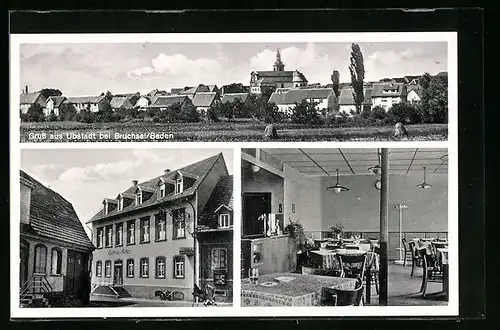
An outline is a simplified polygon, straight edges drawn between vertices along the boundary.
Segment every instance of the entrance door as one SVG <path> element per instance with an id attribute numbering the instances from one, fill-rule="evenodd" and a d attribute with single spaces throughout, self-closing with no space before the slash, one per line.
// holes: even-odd
<path id="1" fill-rule="evenodd" d="M 263 214 L 267 214 L 271 213 L 271 193 L 245 193 L 243 197 L 243 203 L 242 207 L 243 215 L 243 235 L 253 235 L 264 234 L 264 222 L 257 219 Z"/>
<path id="2" fill-rule="evenodd" d="M 121 260 L 116 260 L 114 266 L 114 274 L 113 283 L 115 286 L 119 286 L 123 285 L 123 264 Z"/>
<path id="3" fill-rule="evenodd" d="M 67 249 L 67 268 L 65 281 L 64 285 L 65 291 L 67 295 L 73 295 L 77 293 L 80 288 L 82 284 L 82 274 L 84 274 L 86 269 L 84 257 L 83 253 L 76 251 Z"/>

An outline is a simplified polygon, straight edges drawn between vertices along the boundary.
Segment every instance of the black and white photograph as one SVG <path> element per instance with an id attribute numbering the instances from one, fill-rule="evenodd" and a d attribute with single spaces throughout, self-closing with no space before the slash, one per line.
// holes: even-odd
<path id="1" fill-rule="evenodd" d="M 19 111 L 20 142 L 85 142 L 218 141 L 231 142 L 254 141 L 436 141 L 448 140 L 448 107 L 449 89 L 456 90 L 453 80 L 448 81 L 448 73 L 456 80 L 456 68 L 450 63 L 456 52 L 453 34 L 442 34 L 429 40 L 409 34 L 404 38 L 383 38 L 376 33 L 337 42 L 335 34 L 314 36 L 285 33 L 271 37 L 264 34 L 243 35 L 236 41 L 223 35 L 207 34 L 200 37 L 170 36 L 161 39 L 150 37 L 139 38 L 72 35 L 68 38 L 36 36 L 13 39 L 18 48 L 14 58 L 19 60 L 19 79 L 12 84 L 20 89 L 13 97 L 19 102 L 11 112 Z"/>
<path id="2" fill-rule="evenodd" d="M 241 153 L 242 228 L 241 245 L 241 307 L 349 306 L 448 306 L 450 296 L 458 294 L 450 289 L 448 261 L 449 221 L 448 148 L 440 148 L 246 148 Z M 456 265 L 451 265 L 452 272 L 458 271 Z M 450 248 L 458 249 L 454 243 Z"/>
<path id="3" fill-rule="evenodd" d="M 232 306 L 233 297 L 233 151 L 229 149 L 204 149 L 25 149 L 21 151 L 20 189 L 20 240 L 19 303 L 21 308 L 46 307 L 206 307 Z"/>

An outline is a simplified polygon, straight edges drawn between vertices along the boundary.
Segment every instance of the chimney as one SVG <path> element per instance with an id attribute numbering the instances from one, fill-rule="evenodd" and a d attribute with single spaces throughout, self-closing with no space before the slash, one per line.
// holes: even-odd
<path id="1" fill-rule="evenodd" d="M 137 180 L 132 180 L 132 182 L 133 186 L 137 186 L 138 182 Z"/>
<path id="2" fill-rule="evenodd" d="M 165 169 L 164 172 L 166 174 L 170 172 L 170 169 Z"/>
<path id="3" fill-rule="evenodd" d="M 25 88 L 25 93 L 29 93 L 28 85 L 26 85 Z"/>

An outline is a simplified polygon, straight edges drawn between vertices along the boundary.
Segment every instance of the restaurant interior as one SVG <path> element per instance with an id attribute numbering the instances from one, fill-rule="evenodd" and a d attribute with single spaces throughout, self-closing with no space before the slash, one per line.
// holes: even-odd
<path id="1" fill-rule="evenodd" d="M 241 149 L 242 191 L 242 235 L 241 248 L 242 306 L 332 306 L 351 305 L 355 306 L 384 305 L 446 305 L 448 300 L 448 149 L 438 148 L 326 148 L 322 149 L 298 148 Z"/>

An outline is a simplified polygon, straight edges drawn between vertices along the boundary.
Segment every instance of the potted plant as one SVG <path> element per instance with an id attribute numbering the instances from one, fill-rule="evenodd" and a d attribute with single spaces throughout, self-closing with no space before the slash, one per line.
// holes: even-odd
<path id="1" fill-rule="evenodd" d="M 293 250 L 295 251 L 297 262 L 296 266 L 297 270 L 302 266 L 302 264 L 306 262 L 305 258 L 307 257 L 307 252 L 305 248 L 307 240 L 302 223 L 292 221 L 289 217 L 289 223 L 284 229 L 284 233 L 287 234 L 291 241 L 293 246 Z"/>
<path id="2" fill-rule="evenodd" d="M 337 223 L 329 226 L 329 228 L 331 231 L 334 237 L 335 237 L 338 239 L 340 239 L 340 236 L 344 228 L 345 227 L 341 224 Z"/>

